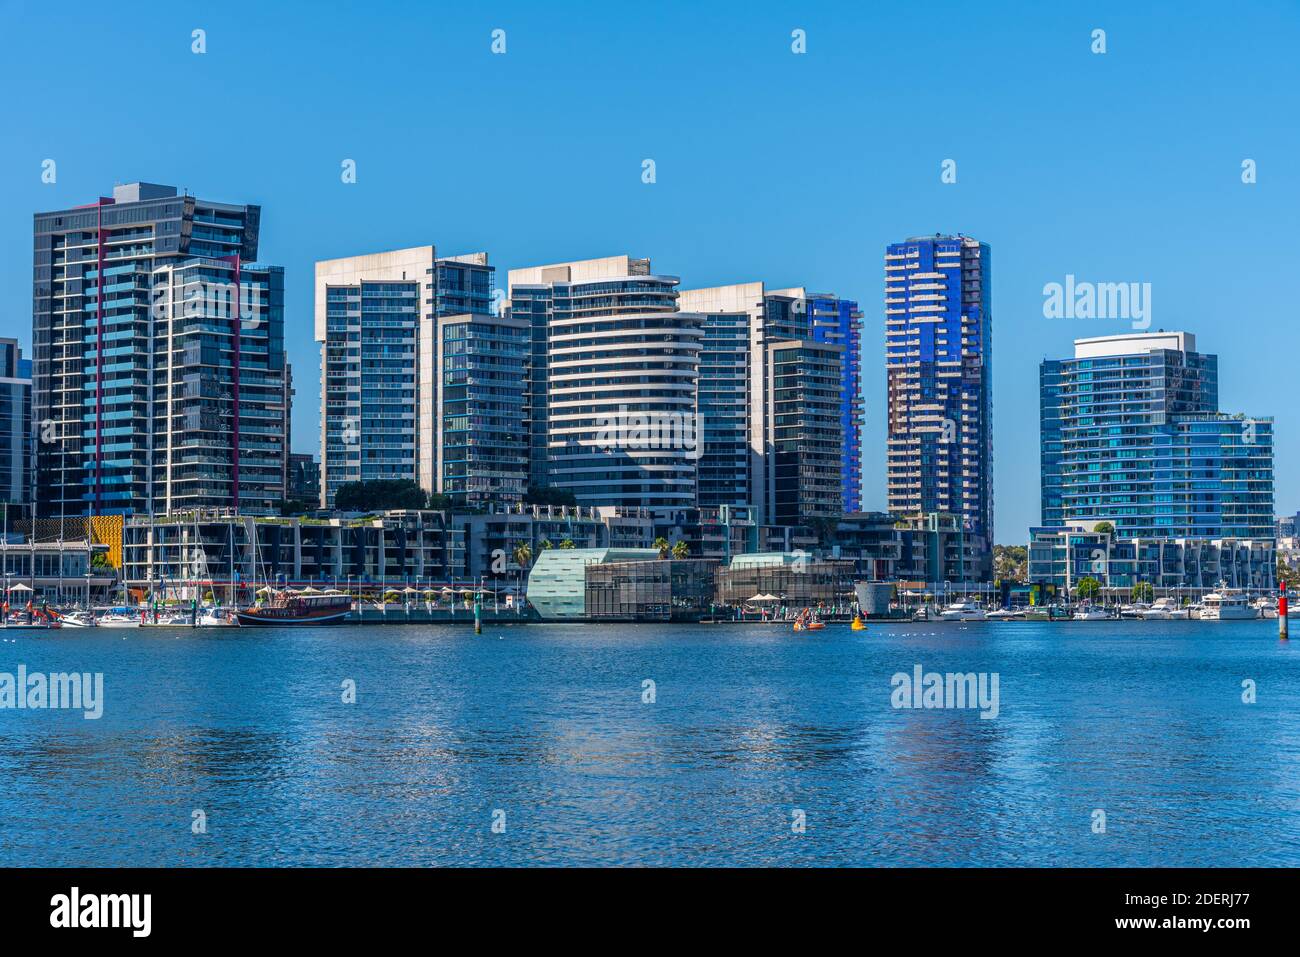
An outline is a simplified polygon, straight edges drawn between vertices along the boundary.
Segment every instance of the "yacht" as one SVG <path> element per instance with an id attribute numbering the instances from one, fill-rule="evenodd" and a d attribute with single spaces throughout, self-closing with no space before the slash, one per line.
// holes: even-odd
<path id="1" fill-rule="evenodd" d="M 1073 614 L 1072 619 L 1076 621 L 1110 620 L 1111 616 L 1110 612 L 1102 606 L 1082 605 Z"/>
<path id="2" fill-rule="evenodd" d="M 1144 602 L 1139 601 L 1124 605 L 1120 609 L 1119 616 L 1124 619 L 1138 619 L 1146 617 L 1145 613 L 1149 610 L 1152 606 Z"/>
<path id="3" fill-rule="evenodd" d="M 1156 600 L 1151 607 L 1143 613 L 1142 618 L 1146 620 L 1185 620 L 1189 618 L 1189 611 L 1178 606 L 1175 598 L 1165 597 Z"/>
<path id="4" fill-rule="evenodd" d="M 987 616 L 984 610 L 975 603 L 962 601 L 952 603 L 943 608 L 938 617 L 942 621 L 984 621 Z"/>
<path id="5" fill-rule="evenodd" d="M 103 628 L 138 628 L 141 623 L 139 619 L 129 614 L 110 612 L 97 617 L 96 626 Z"/>
<path id="6" fill-rule="evenodd" d="M 1257 610 L 1259 617 L 1266 619 L 1275 619 L 1279 616 L 1278 605 L 1273 599 L 1266 597 L 1262 597 L 1255 600 L 1251 605 Z"/>
<path id="7" fill-rule="evenodd" d="M 1207 594 L 1203 598 L 1200 620 L 1252 620 L 1259 617 L 1259 610 L 1252 606 L 1245 595 L 1240 592 L 1225 587 L 1221 582 L 1218 590 Z"/>
<path id="8" fill-rule="evenodd" d="M 985 617 L 989 620 L 1015 620 L 1023 618 L 1023 612 L 1005 608 L 1003 609 L 998 609 L 988 613 Z"/>

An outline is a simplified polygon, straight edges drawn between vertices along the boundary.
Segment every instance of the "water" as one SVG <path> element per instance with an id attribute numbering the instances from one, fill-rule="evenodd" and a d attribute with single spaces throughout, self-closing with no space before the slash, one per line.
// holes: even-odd
<path id="1" fill-rule="evenodd" d="M 1253 622 L 899 624 L 855 632 L 840 624 L 804 637 L 774 626 L 531 626 L 485 630 L 446 626 L 364 626 L 302 630 L 110 631 L 0 636 L 0 672 L 103 671 L 106 709 L 97 722 L 67 711 L 0 711 L 0 865 L 1169 865 L 1300 865 L 1300 642 L 1279 643 L 1274 620 Z M 973 710 L 894 710 L 891 675 L 924 670 L 998 672 L 1000 714 L 985 721 Z M 1243 704 L 1243 679 L 1256 682 L 1258 702 Z M 356 704 L 342 703 L 344 679 L 356 681 Z M 196 809 L 206 814 L 207 834 L 191 833 Z M 646 678 L 655 681 L 655 703 L 641 702 Z M 1107 816 L 1105 834 L 1091 830 L 1097 808 Z M 505 833 L 491 830 L 495 811 L 504 811 Z M 804 811 L 805 833 L 791 829 L 796 809 Z"/>

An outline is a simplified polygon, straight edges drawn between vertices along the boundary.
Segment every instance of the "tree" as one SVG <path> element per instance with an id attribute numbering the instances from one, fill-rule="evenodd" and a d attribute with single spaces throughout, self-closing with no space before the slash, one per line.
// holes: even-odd
<path id="1" fill-rule="evenodd" d="M 823 547 L 829 547 L 838 531 L 841 517 L 837 516 L 818 516 L 809 519 L 807 524 L 814 535 L 819 545 Z"/>
<path id="2" fill-rule="evenodd" d="M 451 497 L 443 493 L 431 492 L 428 495 L 427 508 L 431 510 L 449 510 L 454 506 Z"/>
<path id="3" fill-rule="evenodd" d="M 1022 582 L 1028 579 L 1027 564 L 1028 554 L 1026 546 L 1014 546 L 994 545 L 993 552 L 994 576 L 997 581 L 1009 581 Z"/>
<path id="4" fill-rule="evenodd" d="M 571 550 L 577 547 L 571 538 L 566 537 L 560 544 L 559 548 L 563 550 Z"/>
<path id="5" fill-rule="evenodd" d="M 545 551 L 554 547 L 549 538 L 544 537 L 538 541 L 538 545 L 539 549 Z"/>
<path id="6" fill-rule="evenodd" d="M 512 558 L 522 571 L 524 569 L 530 566 L 532 562 L 532 550 L 530 544 L 525 541 L 520 541 L 515 544 L 512 551 Z"/>
<path id="7" fill-rule="evenodd" d="M 347 483 L 340 487 L 335 497 L 335 507 L 341 511 L 375 511 L 393 509 L 424 509 L 429 498 L 416 482 L 406 479 L 396 480 L 378 480 Z"/>
<path id="8" fill-rule="evenodd" d="M 1103 521 L 1094 525 L 1094 532 L 1114 536 L 1115 532 L 1115 527 L 1110 521 Z"/>
<path id="9" fill-rule="evenodd" d="M 524 494 L 523 504 L 538 505 L 577 506 L 575 495 L 571 490 L 545 487 L 530 486 Z"/>
<path id="10" fill-rule="evenodd" d="M 1142 581 L 1135 584 L 1131 590 L 1131 601 L 1138 602 L 1150 603 L 1154 596 L 1154 590 L 1151 582 Z"/>
<path id="11" fill-rule="evenodd" d="M 96 569 L 113 569 L 114 567 L 106 553 L 102 552 L 94 552 L 91 558 L 90 567 Z"/>
<path id="12" fill-rule="evenodd" d="M 1078 581 L 1075 587 L 1075 596 L 1081 600 L 1091 600 L 1095 598 L 1100 594 L 1101 588 L 1101 584 L 1099 580 L 1092 576 L 1085 576 Z"/>
<path id="13" fill-rule="evenodd" d="M 679 541 L 672 547 L 672 555 L 674 559 L 683 560 L 689 557 L 690 552 L 688 544 L 684 541 Z"/>
<path id="14" fill-rule="evenodd" d="M 660 536 L 654 540 L 653 547 L 658 551 L 660 559 L 666 559 L 670 551 L 670 546 L 668 540 L 664 537 Z"/>
<path id="15" fill-rule="evenodd" d="M 1288 592 L 1300 585 L 1300 574 L 1284 561 L 1279 559 L 1277 565 L 1276 577 L 1279 583 L 1283 582 L 1287 583 Z"/>

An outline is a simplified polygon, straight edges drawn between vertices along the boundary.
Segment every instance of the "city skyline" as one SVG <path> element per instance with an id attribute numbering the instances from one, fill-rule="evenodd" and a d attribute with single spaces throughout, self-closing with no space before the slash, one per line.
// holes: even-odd
<path id="1" fill-rule="evenodd" d="M 840 93 L 828 104 L 804 99 L 864 44 L 863 87 L 886 89 L 890 69 L 903 63 L 879 38 L 889 30 L 918 31 L 925 20 L 897 11 L 826 16 L 757 11 L 742 21 L 675 8 L 648 33 L 680 45 L 678 57 L 699 53 L 714 87 L 698 102 L 639 50 L 648 38 L 578 23 L 549 28 L 527 10 L 477 16 L 454 10 L 440 25 L 439 69 L 471 75 L 486 107 L 541 139 L 539 149 L 437 156 L 424 166 L 365 119 L 319 143 L 300 134 L 318 111 L 299 79 L 278 90 L 255 90 L 255 78 L 232 81 L 233 89 L 283 108 L 255 161 L 158 144 L 130 119 L 110 139 L 58 128 L 29 104 L 17 104 L 16 125 L 27 148 L 4 156 L 4 262 L 0 269 L 1 334 L 15 337 L 33 355 L 26 300 L 31 213 L 91 202 L 116 180 L 176 183 L 217 201 L 262 205 L 264 261 L 284 265 L 286 340 L 296 393 L 293 451 L 318 452 L 317 351 L 310 337 L 312 265 L 319 260 L 411 245 L 434 238 L 448 250 L 489 249 L 500 280 L 512 267 L 622 253 L 648 257 L 689 290 L 760 276 L 776 287 L 799 283 L 856 300 L 864 314 L 861 363 L 865 402 L 863 508 L 884 508 L 883 249 L 904 236 L 961 232 L 991 243 L 998 259 L 993 281 L 999 361 L 994 374 L 997 542 L 1021 542 L 1038 519 L 1037 364 L 1068 355 L 1073 339 L 1129 332 L 1130 319 L 1046 319 L 1043 287 L 1064 281 L 1149 282 L 1155 293 L 1150 328 L 1186 330 L 1221 357 L 1223 407 L 1277 419 L 1277 513 L 1294 513 L 1295 416 L 1275 398 L 1300 336 L 1272 276 L 1287 274 L 1287 210 L 1295 208 L 1295 134 L 1273 119 L 1288 79 L 1279 57 L 1248 54 L 1242 43 L 1268 46 L 1282 31 L 1244 30 L 1191 5 L 1174 20 L 1115 8 L 1098 13 L 1036 12 L 1036 48 L 1013 26 L 961 50 L 965 69 L 942 62 L 925 75 L 907 77 L 917 97 L 932 96 L 978 67 L 1005 110 L 987 129 L 965 115 L 944 135 L 922 130 L 885 151 L 870 135 L 845 127 L 840 152 L 813 153 L 778 138 L 759 157 L 715 144 L 763 114 L 798 108 L 809 123 L 849 107 Z M 619 122 L 593 153 L 575 152 L 506 94 L 526 78 L 533 94 L 572 95 L 580 73 L 537 52 L 558 39 L 581 47 L 597 67 L 637 53 L 649 83 L 676 117 L 669 132 L 649 133 Z M 220 70 L 269 52 L 233 15 L 184 12 L 125 28 L 86 8 L 87 24 L 123 43 L 160 50 L 170 69 Z M 772 57 L 771 78 L 744 73 L 765 109 L 743 108 L 712 131 L 698 121 L 739 91 L 724 67 Z M 1152 101 L 1164 108 L 1175 87 L 1219 119 L 1209 137 L 1149 111 Z M 962 30 L 979 16 L 953 8 L 932 43 L 937 53 L 956 52 Z M 535 194 L 573 191 L 582 215 L 550 217 L 545 231 L 526 227 L 551 207 Z M 1200 42 L 1211 29 L 1217 41 L 1195 65 L 1169 60 L 1168 45 Z M 293 28 L 306 48 L 328 41 L 337 25 L 301 20 Z M 1099 130 L 1102 149 L 1063 154 L 1058 146 L 1086 128 Z M 1056 118 L 996 142 L 1011 119 L 1037 111 Z M 31 64 L 31 53 L 5 44 L 4 74 Z M 331 98 L 373 95 L 376 83 L 359 76 Z M 1105 26 L 1110 46 L 1104 57 L 1089 52 L 1089 32 Z M 508 53 L 494 58 L 488 34 L 499 25 L 509 33 Z M 52 94 L 87 78 L 76 64 L 53 82 Z M 788 38 L 795 27 L 808 31 L 808 53 L 793 55 Z M 207 53 L 190 53 L 190 32 L 199 25 L 208 31 Z M 1051 73 L 1053 59 L 1076 56 L 1069 81 Z M 340 162 L 357 162 L 357 183 L 340 182 Z M 56 183 L 41 183 L 41 162 L 58 162 Z M 27 8 L 7 12 L 30 25 L 47 15 Z M 1258 162 L 1258 183 L 1243 183 L 1241 163 Z M 479 133 L 497 125 L 470 113 L 465 121 Z M 257 15 L 271 22 L 296 15 L 288 8 Z M 940 179 L 947 159 L 955 160 L 955 183 Z M 642 182 L 646 158 L 654 160 L 655 183 Z M 1036 87 L 1021 85 L 1037 68 L 1044 72 Z M 606 93 L 581 109 L 600 113 Z M 1276 19 L 1290 24 L 1296 14 L 1278 7 Z M 363 38 L 380 35 L 374 22 L 361 27 Z M 1201 202 L 1183 209 L 1193 188 Z M 1078 74 L 1092 77 L 1085 97 Z M 395 110 L 409 95 L 395 90 Z"/>

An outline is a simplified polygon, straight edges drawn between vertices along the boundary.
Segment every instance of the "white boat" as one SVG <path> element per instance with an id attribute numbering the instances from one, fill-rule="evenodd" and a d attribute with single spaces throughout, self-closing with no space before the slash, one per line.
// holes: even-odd
<path id="1" fill-rule="evenodd" d="M 1238 591 L 1224 587 L 1224 583 L 1220 583 L 1219 590 L 1205 595 L 1202 600 L 1202 609 L 1199 620 L 1253 620 L 1259 618 L 1259 611 L 1250 604 L 1246 596 Z"/>
<path id="2" fill-rule="evenodd" d="M 942 621 L 984 621 L 987 616 L 985 610 L 973 602 L 954 602 L 943 608 L 938 617 Z"/>
<path id="3" fill-rule="evenodd" d="M 1261 597 L 1251 604 L 1257 610 L 1259 617 L 1266 619 L 1276 619 L 1279 615 L 1278 606 L 1275 601 L 1267 597 Z"/>
<path id="4" fill-rule="evenodd" d="M 1199 602 L 1189 605 L 1187 609 L 1189 618 L 1195 620 L 1200 619 L 1204 606 Z"/>
<path id="5" fill-rule="evenodd" d="M 62 615 L 59 619 L 61 626 L 67 628 L 85 628 L 96 627 L 97 623 L 92 615 L 82 612 L 74 612 Z"/>
<path id="6" fill-rule="evenodd" d="M 1156 599 L 1151 607 L 1144 612 L 1142 616 L 1143 620 L 1186 620 L 1190 617 L 1188 610 L 1178 606 L 1175 599 L 1168 597 Z"/>
<path id="7" fill-rule="evenodd" d="M 986 618 L 989 620 L 1015 620 L 1024 617 L 1022 612 L 1009 609 L 998 609 L 987 613 Z"/>
<path id="8" fill-rule="evenodd" d="M 157 621 L 149 620 L 139 623 L 142 625 L 152 627 L 188 627 L 192 626 L 191 616 L 187 613 L 168 613 L 158 615 Z"/>
<path id="9" fill-rule="evenodd" d="M 1144 602 L 1139 601 L 1124 605 L 1120 609 L 1120 617 L 1124 619 L 1138 619 L 1146 617 L 1145 613 L 1150 610 L 1152 606 Z"/>
<path id="10" fill-rule="evenodd" d="M 139 618 L 127 615 L 115 613 L 107 613 L 97 618 L 97 627 L 106 628 L 138 628 L 141 623 Z"/>
<path id="11" fill-rule="evenodd" d="M 1083 605 L 1076 609 L 1071 620 L 1080 621 L 1110 620 L 1111 614 L 1102 606 Z"/>

